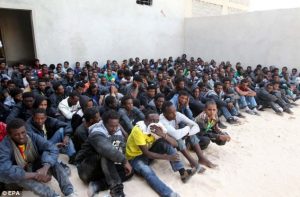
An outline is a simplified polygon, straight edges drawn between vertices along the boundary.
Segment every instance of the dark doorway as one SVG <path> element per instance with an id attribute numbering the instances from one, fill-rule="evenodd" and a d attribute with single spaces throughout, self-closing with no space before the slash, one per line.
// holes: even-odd
<path id="1" fill-rule="evenodd" d="M 33 37 L 32 18 L 31 10 L 0 9 L 0 59 L 10 65 L 14 64 L 18 62 L 28 63 L 32 63 L 32 62 L 36 56 L 35 53 L 35 46 Z"/>

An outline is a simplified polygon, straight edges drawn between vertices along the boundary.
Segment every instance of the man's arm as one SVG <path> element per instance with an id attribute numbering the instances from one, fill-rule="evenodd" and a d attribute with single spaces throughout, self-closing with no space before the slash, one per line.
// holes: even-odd
<path id="1" fill-rule="evenodd" d="M 182 138 L 188 134 L 190 130 L 190 128 L 189 127 L 185 127 L 180 129 L 176 129 L 172 126 L 170 124 L 164 117 L 160 119 L 160 123 L 164 125 L 168 133 L 169 134 L 177 140 Z"/>
<path id="2" fill-rule="evenodd" d="M 104 136 L 101 135 L 101 134 L 95 133 L 97 134 L 90 134 L 90 135 L 87 140 L 88 140 L 98 154 L 112 161 L 120 163 L 124 163 L 125 161 L 126 160 L 124 155 L 118 150 L 114 147 L 109 139 Z"/>

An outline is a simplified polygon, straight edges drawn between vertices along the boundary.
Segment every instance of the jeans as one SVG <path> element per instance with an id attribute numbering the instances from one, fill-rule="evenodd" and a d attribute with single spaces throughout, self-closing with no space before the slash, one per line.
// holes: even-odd
<path id="1" fill-rule="evenodd" d="M 61 143 L 63 141 L 64 135 L 64 130 L 65 129 L 62 128 L 58 129 L 55 133 L 49 140 L 51 142 L 55 144 L 57 143 Z M 69 157 L 74 155 L 76 152 L 74 145 L 71 139 L 69 139 L 69 141 L 68 145 L 64 148 L 60 149 L 60 152 L 65 153 L 69 156 Z"/>
<path id="2" fill-rule="evenodd" d="M 142 155 L 134 158 L 135 159 L 130 160 L 130 162 L 135 172 L 139 174 L 145 178 L 147 182 L 160 196 L 165 197 L 169 197 L 173 192 L 165 183 L 160 180 L 152 169 L 149 165 L 151 161 L 150 159 L 143 155 Z M 172 147 L 172 146 L 162 139 L 158 139 L 152 146 L 150 149 L 151 152 L 153 152 L 161 154 L 166 154 L 171 155 L 176 154 L 176 149 Z M 180 161 L 170 161 L 173 171 L 177 171 L 184 168 L 183 163 Z"/>
<path id="3" fill-rule="evenodd" d="M 197 135 L 190 135 L 192 136 L 188 136 L 188 141 L 192 146 L 199 143 L 200 140 L 198 139 Z M 186 143 L 185 139 L 181 139 L 177 140 L 178 145 L 178 149 L 179 151 L 184 150 L 188 147 L 186 147 Z"/>
<path id="4" fill-rule="evenodd" d="M 251 96 L 240 96 L 239 103 L 240 108 L 245 108 L 247 106 L 251 109 L 256 107 L 257 105 L 255 98 Z"/>
<path id="5" fill-rule="evenodd" d="M 52 197 L 58 196 L 55 191 L 45 184 L 37 181 L 33 179 L 23 180 L 17 180 L 13 182 L 9 181 L 4 177 L 0 175 L 0 182 L 2 182 L 6 184 L 16 184 L 21 187 L 31 191 L 35 193 L 35 194 L 39 196 Z M 74 192 L 73 191 L 73 187 L 71 183 L 68 178 L 68 176 L 61 165 L 57 162 L 56 163 L 56 164 L 49 169 L 49 170 L 58 182 L 60 188 L 62 192 L 65 196 L 69 195 Z"/>
<path id="6" fill-rule="evenodd" d="M 225 118 L 227 120 L 231 118 L 233 117 L 231 116 L 237 116 L 238 114 L 238 112 L 234 106 L 233 108 L 229 110 L 227 107 L 223 106 L 219 108 L 221 109 L 220 110 L 222 114 Z"/>

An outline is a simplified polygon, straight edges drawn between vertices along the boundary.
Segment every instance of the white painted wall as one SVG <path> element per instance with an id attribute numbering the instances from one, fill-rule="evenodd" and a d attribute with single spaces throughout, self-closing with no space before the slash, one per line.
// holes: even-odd
<path id="1" fill-rule="evenodd" d="M 257 12 L 216 17 L 186 18 L 185 23 L 185 45 L 184 50 L 189 56 L 200 57 L 208 61 L 212 58 L 219 62 L 229 60 L 234 64 L 239 61 L 245 66 L 249 65 L 254 66 L 258 64 L 267 65 L 276 65 L 281 66 L 296 67 L 300 68 L 300 57 L 299 53 L 300 47 L 300 9 L 294 9 L 280 10 Z"/>
<path id="2" fill-rule="evenodd" d="M 30 0 L 0 0 L 0 8 L 26 9 L 32 10 L 37 56 L 41 61 L 49 64 L 61 62 L 67 60 L 71 63 L 78 61 L 82 62 L 86 60 L 93 61 L 95 60 L 104 63 L 108 59 L 122 60 L 128 58 L 138 56 L 142 58 L 156 58 L 181 55 L 184 44 L 184 0 L 156 0 L 151 7 L 143 5 L 136 4 L 136 0 Z"/>

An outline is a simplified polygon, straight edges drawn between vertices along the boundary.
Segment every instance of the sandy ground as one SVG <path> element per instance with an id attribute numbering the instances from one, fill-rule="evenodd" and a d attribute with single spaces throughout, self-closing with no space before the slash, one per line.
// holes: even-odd
<path id="1" fill-rule="evenodd" d="M 205 152 L 206 156 L 219 166 L 215 169 L 207 169 L 204 174 L 198 174 L 194 176 L 185 185 L 181 182 L 178 173 L 173 173 L 169 164 L 167 161 L 156 161 L 152 166 L 158 176 L 183 197 L 214 196 L 231 197 L 250 196 L 248 197 L 287 196 L 300 196 L 300 139 L 300 131 L 299 127 L 300 107 L 291 109 L 294 111 L 294 115 L 283 114 L 285 116 L 279 116 L 269 109 L 261 113 L 261 116 L 246 115 L 246 119 L 242 119 L 240 125 L 229 125 L 226 131 L 231 134 L 232 140 L 224 146 L 218 146 L 212 143 Z M 134 176 L 131 180 L 125 183 L 125 194 L 130 197 L 149 197 L 158 196 L 140 177 Z M 79 178 L 75 167 L 71 165 L 72 171 L 71 180 L 79 197 L 87 196 L 87 186 L 83 184 Z M 56 182 L 53 178 L 50 185 L 54 187 L 57 192 L 60 192 Z M 96 196 L 102 197 L 110 193 L 106 191 L 100 193 Z M 24 197 L 35 196 L 30 192 L 24 192 Z M 61 156 L 63 160 L 66 160 L 66 156 Z"/>

